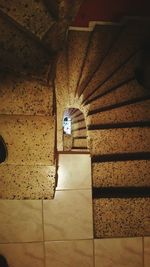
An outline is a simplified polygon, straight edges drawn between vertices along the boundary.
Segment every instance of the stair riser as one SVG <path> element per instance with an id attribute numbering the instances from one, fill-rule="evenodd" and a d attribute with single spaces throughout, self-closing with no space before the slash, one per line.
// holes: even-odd
<path id="1" fill-rule="evenodd" d="M 99 155 L 117 153 L 122 153 L 139 152 L 143 152 L 143 151 L 147 152 L 150 150 L 149 133 L 149 128 L 145 127 L 146 128 L 140 128 L 135 128 L 117 129 L 90 131 L 89 136 L 91 140 L 91 146 L 90 144 L 92 156 L 93 155 Z"/>

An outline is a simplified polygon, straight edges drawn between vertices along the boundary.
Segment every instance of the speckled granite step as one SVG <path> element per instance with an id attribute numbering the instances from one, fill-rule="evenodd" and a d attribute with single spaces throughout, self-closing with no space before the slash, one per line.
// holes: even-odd
<path id="1" fill-rule="evenodd" d="M 37 165 L 35 164 L 44 165 L 54 165 L 54 143 L 55 133 L 54 120 L 52 117 L 36 116 L 30 116 L 0 115 L 0 132 L 5 141 L 7 145 L 8 151 L 8 155 L 7 162 L 8 164 L 29 165 Z"/>
<path id="2" fill-rule="evenodd" d="M 46 7 L 42 1 L 35 1 L 37 0 L 32 1 L 32 5 L 30 0 L 20 1 L 15 0 L 11 1 L 11 6 L 9 1 L 1 0 L 0 10 L 1 10 L 15 21 L 22 26 L 27 30 L 31 32 L 40 38 L 45 34 L 54 23 L 54 21 L 50 15 L 47 11 Z"/>
<path id="3" fill-rule="evenodd" d="M 87 129 L 85 128 L 83 129 L 77 130 L 72 133 L 73 134 L 73 138 L 74 137 L 86 136 L 87 134 Z"/>
<path id="4" fill-rule="evenodd" d="M 15 164 L 8 164 L 7 162 L 0 165 L 0 199 L 52 199 L 54 196 L 56 172 L 56 170 L 55 166 L 49 166 L 51 165 L 45 166 L 37 165 L 18 165 L 14 163 Z"/>
<path id="5" fill-rule="evenodd" d="M 147 152 L 150 150 L 149 133 L 149 127 L 136 127 L 134 128 L 128 128 L 97 130 L 93 130 L 89 131 L 90 144 L 91 150 L 91 154 L 94 155 L 99 155 L 116 153 L 120 153 L 141 152 Z"/>
<path id="6" fill-rule="evenodd" d="M 93 93 L 96 89 L 98 89 L 101 84 L 109 78 L 123 65 L 129 60 L 129 58 L 133 56 L 140 48 L 141 43 L 145 37 L 146 37 L 149 32 L 150 22 L 148 21 L 141 20 L 141 21 L 137 19 L 138 20 L 131 20 L 127 22 L 118 39 L 112 47 L 109 52 L 99 69 L 95 74 L 90 82 L 86 88 L 87 96 L 88 96 Z"/>
<path id="7" fill-rule="evenodd" d="M 80 120 L 74 123 L 72 123 L 72 132 L 76 130 L 81 128 L 86 127 L 85 119 L 82 119 L 80 122 Z"/>
<path id="8" fill-rule="evenodd" d="M 78 31 L 70 30 L 68 34 L 68 58 L 69 78 L 69 92 L 72 97 L 73 100 L 75 95 L 78 82 L 80 75 L 81 70 L 85 55 L 86 55 L 86 51 L 91 33 L 90 32 L 82 31 Z"/>
<path id="9" fill-rule="evenodd" d="M 105 124 L 112 124 L 112 125 L 120 123 L 129 123 L 129 122 L 134 124 L 134 122 L 146 122 L 150 121 L 150 99 L 144 101 L 142 101 L 135 104 L 127 105 L 123 106 L 119 106 L 115 108 L 115 103 L 112 107 L 108 105 L 108 111 L 106 105 L 106 112 L 105 110 L 101 112 L 96 112 L 96 114 L 91 114 L 93 115 L 88 116 L 87 124 L 90 126 L 98 125 L 101 126 L 105 126 Z"/>
<path id="10" fill-rule="evenodd" d="M 87 141 L 86 137 L 84 138 L 73 138 L 73 147 L 77 148 L 80 147 L 86 148 L 87 146 Z"/>
<path id="11" fill-rule="evenodd" d="M 99 162 L 93 162 L 92 165 L 92 174 L 93 186 L 99 188 L 99 187 L 122 186 L 137 186 L 135 187 L 142 186 L 150 186 L 150 181 L 149 177 L 150 173 L 150 161 L 148 160 L 128 160 L 126 161 L 121 161 Z"/>
<path id="12" fill-rule="evenodd" d="M 1 104 L 0 107 L 0 132 L 6 144 L 8 152 L 5 162 L 0 165 L 0 198 L 5 199 L 33 199 L 46 198 L 51 199 L 54 195 L 56 172 L 54 147 L 55 137 L 55 125 L 53 113 L 53 92 L 50 87 L 48 87 L 39 82 L 34 79 L 28 79 L 24 76 L 13 75 L 1 76 L 0 95 Z"/>
<path id="13" fill-rule="evenodd" d="M 102 198 L 98 199 L 93 199 L 94 223 L 94 234 L 96 238 L 117 237 L 141 236 L 145 236 L 150 235 L 150 198 Z"/>
<path id="14" fill-rule="evenodd" d="M 71 116 L 71 119 L 72 123 L 75 123 L 79 121 L 84 119 L 85 121 L 85 118 L 83 114 L 84 113 L 79 113 L 81 114 L 76 114 L 75 116 Z"/>
<path id="15" fill-rule="evenodd" d="M 129 101 L 135 100 L 135 102 L 143 98 L 145 99 L 150 97 L 150 92 L 149 94 L 148 90 L 144 90 L 143 87 L 138 84 L 136 80 L 132 79 L 134 80 L 126 81 L 125 83 L 118 86 L 113 90 L 105 94 L 96 100 L 89 104 L 89 114 L 95 113 L 95 110 L 101 109 L 106 107 L 109 106 L 123 103 Z"/>
<path id="16" fill-rule="evenodd" d="M 115 90 L 115 88 L 117 88 L 131 80 L 132 81 L 131 79 L 134 79 L 135 75 L 135 70 L 137 66 L 138 54 L 138 53 L 132 57 L 120 68 L 101 86 L 98 88 L 96 92 L 91 95 L 92 96 L 88 98 L 85 103 L 90 103 L 90 105 L 91 109 L 93 105 L 97 98 L 100 99 L 100 97 L 106 94 L 107 93 L 112 92 L 112 94 Z"/>
<path id="17" fill-rule="evenodd" d="M 3 70 L 11 71 L 17 73 L 24 73 L 29 76 L 29 75 L 32 77 L 36 77 L 39 81 L 41 78 L 44 82 L 46 79 L 47 69 L 49 65 L 51 55 L 41 45 L 33 39 L 28 37 L 14 25 L 5 19 L 1 16 L 0 17 L 0 22 L 1 28 L 0 35 L 0 39 L 3 40 L 3 45 L 1 55 L 1 66 L 3 66 Z"/>
<path id="18" fill-rule="evenodd" d="M 87 54 L 84 61 L 84 65 L 83 67 L 82 74 L 79 85 L 78 90 L 79 95 L 81 94 L 88 83 L 99 66 L 115 40 L 120 30 L 120 26 L 118 25 L 96 25 L 90 37 Z"/>

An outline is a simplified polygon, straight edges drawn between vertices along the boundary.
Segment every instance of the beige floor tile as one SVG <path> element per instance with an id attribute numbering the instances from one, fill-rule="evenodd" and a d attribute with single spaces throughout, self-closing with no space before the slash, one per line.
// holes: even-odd
<path id="1" fill-rule="evenodd" d="M 72 155 L 74 154 L 68 155 L 70 154 L 60 154 L 59 156 L 59 160 L 58 179 L 58 183 L 57 190 L 64 189 L 84 189 L 91 188 L 91 160 L 90 155 L 86 154 L 82 155 L 78 154 Z"/>
<path id="2" fill-rule="evenodd" d="M 46 267 L 93 267 L 93 241 L 91 240 L 75 240 L 73 241 L 60 241 L 46 242 Z"/>
<path id="3" fill-rule="evenodd" d="M 150 237 L 144 237 L 144 267 L 149 267 L 150 265 Z"/>
<path id="4" fill-rule="evenodd" d="M 142 267 L 142 238 L 119 238 L 117 239 L 98 239 L 94 241 L 95 245 L 95 267 Z"/>
<path id="5" fill-rule="evenodd" d="M 44 200 L 44 220 L 45 236 L 45 240 L 59 240 L 82 239 L 87 239 L 93 237 L 93 233 L 92 210 L 92 201 L 91 190 L 66 190 L 62 191 L 56 191 L 54 200 Z"/>
<path id="6" fill-rule="evenodd" d="M 26 200 L 1 200 L 0 203 L 0 243 L 15 242 L 22 242 L 41 241 L 43 240 L 42 223 L 42 203 L 39 199 L 39 201 L 30 200 L 32 201 Z"/>
<path id="7" fill-rule="evenodd" d="M 8 261 L 9 267 L 44 267 L 44 261 L 43 244 L 41 243 L 19 243 L 17 244 L 0 244 L 0 254 L 6 257 L 7 261 Z"/>

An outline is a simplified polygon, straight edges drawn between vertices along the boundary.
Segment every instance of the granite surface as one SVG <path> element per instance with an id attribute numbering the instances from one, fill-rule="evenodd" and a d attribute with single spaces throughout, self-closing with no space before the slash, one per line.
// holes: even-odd
<path id="1" fill-rule="evenodd" d="M 142 151 L 148 152 L 150 148 L 149 135 L 149 128 L 147 127 L 142 128 L 138 127 L 133 128 L 110 129 L 102 130 L 96 130 L 88 131 L 90 142 L 91 154 L 93 155 L 104 154 L 121 153 L 140 152 L 144 152 Z"/>
<path id="2" fill-rule="evenodd" d="M 80 80 L 79 87 L 79 92 L 82 92 L 87 84 L 88 81 L 90 80 L 102 61 L 111 46 L 115 39 L 119 31 L 120 27 L 116 25 L 96 25 L 91 35 L 89 40 L 88 49 L 87 53 L 82 72 L 82 76 Z"/>
<path id="3" fill-rule="evenodd" d="M 87 139 L 86 138 L 84 139 L 73 139 L 73 147 L 82 147 L 86 148 L 87 146 Z"/>
<path id="4" fill-rule="evenodd" d="M 98 70 L 95 74 L 90 82 L 87 87 L 86 90 L 90 93 L 96 88 L 110 77 L 114 72 L 115 71 L 125 63 L 127 59 L 135 53 L 140 47 L 141 41 L 146 37 L 149 32 L 149 23 L 146 21 L 130 20 L 132 21 L 128 21 L 123 29 L 120 34 L 119 37 L 110 50 L 105 59 Z"/>
<path id="5" fill-rule="evenodd" d="M 116 237 L 120 237 L 139 236 L 150 235 L 149 225 L 147 221 L 147 227 L 145 227 L 146 222 L 146 218 L 150 216 L 149 210 L 146 210 L 145 207 L 150 204 L 149 198 L 134 198 L 130 199 L 130 198 L 125 199 L 113 198 L 107 199 L 94 199 L 93 203 L 94 211 L 94 233 L 96 238 Z"/>
<path id="6" fill-rule="evenodd" d="M 8 157 L 6 162 L 9 164 L 33 165 L 37 164 L 42 165 L 54 165 L 54 134 L 55 130 L 54 125 L 54 118 L 50 117 L 36 116 L 18 116 L 0 115 L 0 132 L 6 143 L 8 150 Z"/>
<path id="7" fill-rule="evenodd" d="M 80 78 L 80 74 L 83 62 L 85 58 L 86 54 L 86 50 L 88 45 L 90 34 L 90 32 L 82 31 L 75 31 L 71 30 L 69 31 L 68 40 L 68 60 L 69 78 L 69 93 L 72 99 L 74 98 L 74 96 L 79 78 Z"/>
<path id="8" fill-rule="evenodd" d="M 2 10 L 26 29 L 30 31 L 34 34 L 40 38 L 44 35 L 53 24 L 54 22 L 51 17 L 43 2 L 34 0 L 30 1 L 31 0 L 19 1 L 15 0 L 11 1 L 0 0 L 0 9 Z"/>
<path id="9" fill-rule="evenodd" d="M 93 186 L 95 187 L 120 186 L 150 186 L 150 181 L 149 177 L 150 171 L 150 161 L 146 160 L 136 160 L 132 161 L 116 162 L 96 163 L 92 163 L 92 174 Z"/>
<path id="10" fill-rule="evenodd" d="M 5 73 L 5 69 L 10 72 L 14 72 L 18 74 L 21 73 L 25 74 L 29 77 L 35 77 L 44 81 L 46 80 L 47 76 L 47 72 L 50 61 L 51 56 L 49 52 L 39 45 L 33 38 L 29 38 L 22 32 L 13 24 L 6 20 L 1 16 L 0 19 L 1 28 L 0 35 L 0 40 L 3 40 L 3 43 L 1 43 L 1 67 Z"/>
<path id="11" fill-rule="evenodd" d="M 53 91 L 51 87 L 43 84 L 38 81 L 33 79 L 31 80 L 27 80 L 26 77 L 19 77 L 11 75 L 7 75 L 7 79 L 4 75 L 3 79 L 1 76 L 0 93 L 0 99 L 1 103 L 0 108 L 0 114 L 7 114 L 14 115 L 12 114 L 21 115 L 39 115 L 52 116 L 53 104 Z"/>
<path id="12" fill-rule="evenodd" d="M 85 129 L 81 130 L 74 131 L 73 136 L 75 137 L 86 136 L 87 134 L 87 130 Z"/>
<path id="13" fill-rule="evenodd" d="M 0 167 L 0 199 L 50 199 L 54 197 L 55 184 L 56 170 L 55 166 L 41 166 L 35 165 L 33 166 L 29 165 L 1 164 Z"/>
<path id="14" fill-rule="evenodd" d="M 93 114 L 88 117 L 88 124 L 93 124 L 91 125 L 98 124 L 107 124 L 123 123 L 133 122 L 150 121 L 150 100 L 146 100 L 135 104 L 127 105 L 115 108 L 109 109 L 108 107 L 108 110 Z"/>
<path id="15" fill-rule="evenodd" d="M 71 151 L 73 140 L 73 139 L 72 135 L 64 134 L 63 135 L 63 150 L 66 151 Z"/>
<path id="16" fill-rule="evenodd" d="M 110 105 L 115 104 L 121 103 L 138 97 L 142 97 L 150 94 L 149 93 L 149 92 L 145 90 L 143 90 L 143 87 L 139 85 L 135 79 L 132 80 L 118 87 L 114 90 L 111 92 L 109 92 L 105 95 L 94 101 L 90 104 L 89 105 L 89 109 L 92 110 Z"/>
<path id="17" fill-rule="evenodd" d="M 128 80 L 130 78 L 135 76 L 134 72 L 137 65 L 137 60 L 138 56 L 137 54 L 130 58 L 123 66 L 122 66 L 107 80 L 106 81 L 102 86 L 100 86 L 98 90 L 94 93 L 92 95 L 90 98 L 92 98 L 100 94 L 103 94 L 107 92 L 112 88 L 116 87 L 121 83 Z"/>
<path id="18" fill-rule="evenodd" d="M 72 123 L 72 131 L 76 130 L 83 127 L 87 127 L 86 126 L 85 120 L 80 121 L 75 123 Z"/>

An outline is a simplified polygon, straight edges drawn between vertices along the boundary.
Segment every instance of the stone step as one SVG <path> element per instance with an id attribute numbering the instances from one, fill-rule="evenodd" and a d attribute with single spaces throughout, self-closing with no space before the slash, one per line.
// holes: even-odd
<path id="1" fill-rule="evenodd" d="M 93 200 L 94 224 L 94 234 L 96 238 L 117 237 L 143 236 L 150 235 L 150 198 L 101 198 Z"/>
<path id="2" fill-rule="evenodd" d="M 131 186 L 133 187 L 146 186 L 150 186 L 150 181 L 149 177 L 150 169 L 150 161 L 148 160 L 126 160 L 128 161 L 97 162 L 93 162 L 92 165 L 92 173 L 93 187 L 114 187 L 123 186 L 127 187 Z"/>
<path id="3" fill-rule="evenodd" d="M 73 117 L 71 115 L 72 119 L 72 123 L 75 123 L 82 120 L 85 120 L 84 114 L 82 113 L 79 114 Z"/>
<path id="4" fill-rule="evenodd" d="M 144 38 L 146 38 L 149 32 L 150 22 L 150 21 L 145 20 L 134 20 L 130 19 L 125 25 L 118 39 L 112 47 L 106 57 L 102 64 L 98 70 L 95 74 L 90 82 L 86 88 L 84 99 L 85 102 L 102 84 L 111 78 L 114 73 L 125 64 L 127 63 L 129 59 L 133 57 L 137 52 L 139 50 Z"/>
<path id="5" fill-rule="evenodd" d="M 79 110 L 81 109 L 76 109 L 74 108 L 70 115 L 72 119 L 73 120 L 77 118 L 82 115 L 83 117 L 83 113 Z"/>
<path id="6" fill-rule="evenodd" d="M 89 97 L 85 103 L 85 104 L 89 104 L 90 102 L 91 106 L 92 106 L 96 100 L 96 99 L 100 99 L 101 97 L 106 95 L 107 93 L 112 92 L 112 94 L 115 90 L 117 88 L 124 84 L 125 84 L 131 81 L 134 79 L 135 73 L 134 73 L 137 66 L 137 62 L 138 54 L 134 55 L 136 56 L 131 57 L 127 63 L 122 66 L 119 70 L 114 73 L 110 79 L 105 82 L 102 86 L 100 86 L 98 90 Z"/>
<path id="7" fill-rule="evenodd" d="M 83 67 L 82 71 L 82 75 L 79 83 L 78 90 L 78 95 L 80 96 L 83 92 L 86 86 L 103 60 L 115 40 L 117 35 L 120 30 L 120 26 L 116 24 L 117 25 L 96 25 L 90 37 L 89 41 L 87 54 L 85 58 Z"/>
<path id="8" fill-rule="evenodd" d="M 73 147 L 79 148 L 77 147 L 81 148 L 79 147 L 87 148 L 87 140 L 85 136 L 85 138 L 81 138 L 77 137 L 79 138 L 73 138 Z"/>
<path id="9" fill-rule="evenodd" d="M 88 135 L 87 134 L 87 129 L 85 128 L 83 129 L 79 129 L 75 131 L 72 132 L 73 137 L 80 137 Z"/>
<path id="10" fill-rule="evenodd" d="M 56 95 L 57 101 L 59 105 L 57 105 L 57 108 L 59 108 L 59 110 L 63 110 L 62 112 L 64 113 L 64 107 L 68 105 L 69 104 L 68 83 L 68 69 L 67 54 L 67 50 L 65 46 L 60 53 L 58 59 L 58 61 L 56 67 L 56 78 L 55 82 L 56 86 Z M 62 102 L 63 100 L 63 104 L 62 106 Z M 59 112 L 58 114 L 60 114 Z M 63 114 L 62 115 L 63 117 Z"/>
<path id="11" fill-rule="evenodd" d="M 55 166 L 52 166 L 28 165 L 6 164 L 8 163 L 4 164 L 1 164 L 0 167 L 0 198 L 3 199 L 50 199 L 54 197 L 55 181 L 56 174 L 56 170 Z"/>
<path id="12" fill-rule="evenodd" d="M 0 115 L 0 132 L 6 144 L 8 152 L 7 164 L 30 165 L 52 165 L 55 163 L 54 158 L 55 128 L 54 118 L 49 116 L 20 116 Z"/>
<path id="13" fill-rule="evenodd" d="M 70 94 L 73 101 L 74 97 L 75 93 L 76 95 L 76 91 L 79 79 L 80 79 L 81 70 L 84 59 L 86 55 L 86 52 L 90 36 L 91 33 L 87 31 L 78 31 L 70 30 L 68 34 L 68 58 L 69 78 L 69 94 Z"/>
<path id="14" fill-rule="evenodd" d="M 149 127 L 138 127 L 132 128 L 120 128 L 114 129 L 94 130 L 88 131 L 89 137 L 89 143 L 92 155 L 100 155 L 107 154 L 124 153 L 143 152 L 147 152 L 150 150 L 149 133 Z"/>
<path id="15" fill-rule="evenodd" d="M 80 120 L 82 121 L 79 120 L 78 122 L 74 123 L 72 123 L 71 128 L 72 128 L 72 132 L 75 130 L 85 127 L 86 127 L 85 120 L 85 119 Z"/>
<path id="16" fill-rule="evenodd" d="M 22 76 L 18 77 L 18 75 L 7 75 L 7 79 L 4 74 L 3 78 L 1 75 L 0 94 L 1 103 L 0 106 L 0 114 L 11 115 L 35 115 L 48 116 L 52 116 L 53 108 L 53 90 L 51 89 L 47 86 L 34 79 L 32 79 L 26 80 L 26 77 Z"/>
<path id="17" fill-rule="evenodd" d="M 2 68 L 3 72 L 10 72 L 20 74 L 20 73 L 25 74 L 29 77 L 34 77 L 40 80 L 40 79 L 45 81 L 47 78 L 47 70 L 49 65 L 51 61 L 51 56 L 48 50 L 44 47 L 38 42 L 32 38 L 28 38 L 22 31 L 15 27 L 15 25 L 6 20 L 2 17 L 0 17 L 1 30 L 0 33 L 1 46 L 0 51 L 0 68 Z"/>
<path id="18" fill-rule="evenodd" d="M 0 9 L 17 23 L 21 25 L 23 27 L 28 31 L 32 33 L 41 39 L 45 34 L 52 26 L 55 22 L 46 8 L 43 1 L 33 1 L 31 2 L 30 0 L 20 1 L 15 0 L 11 1 L 11 5 L 9 1 L 1 0 L 0 3 Z"/>
<path id="19" fill-rule="evenodd" d="M 150 94 L 148 90 L 146 90 L 141 86 L 137 83 L 137 81 L 133 79 L 125 83 L 120 85 L 113 90 L 105 94 L 91 103 L 89 107 L 89 111 L 88 113 L 89 115 L 98 113 L 105 110 L 105 111 L 111 109 L 114 105 L 114 108 L 120 105 L 121 106 L 126 105 L 131 103 L 135 103 L 143 100 L 149 99 Z"/>
<path id="20" fill-rule="evenodd" d="M 124 123 L 132 123 L 134 124 L 136 122 L 150 122 L 150 99 L 143 101 L 133 104 L 122 106 L 116 108 L 113 105 L 111 110 L 111 106 L 109 106 L 108 110 L 104 111 L 88 116 L 87 123 L 89 127 L 95 126 L 97 125 L 106 127 L 104 126 L 108 124 L 109 124 L 115 127 L 115 124 Z"/>

